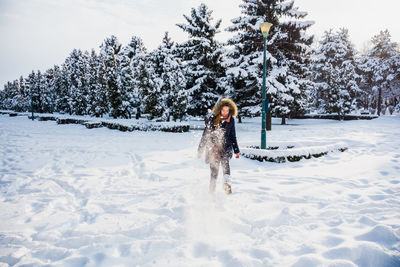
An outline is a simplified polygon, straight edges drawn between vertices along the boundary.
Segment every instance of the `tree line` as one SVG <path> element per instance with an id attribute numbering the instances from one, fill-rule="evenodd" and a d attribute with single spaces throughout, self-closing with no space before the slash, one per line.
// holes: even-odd
<path id="1" fill-rule="evenodd" d="M 115 36 L 110 36 L 101 44 L 99 53 L 74 49 L 62 65 L 44 71 L 33 71 L 28 76 L 6 83 L 0 94 L 0 108 L 18 111 L 27 111 L 32 109 L 36 112 L 51 113 L 56 112 L 101 117 L 128 118 L 145 116 L 149 119 L 168 121 L 185 119 L 189 116 L 204 116 L 222 96 L 231 98 L 238 104 L 240 118 L 258 116 L 261 112 L 261 91 L 263 72 L 263 38 L 258 24 L 267 21 L 273 24 L 267 39 L 267 77 L 266 86 L 272 115 L 283 118 L 294 117 L 312 111 L 323 113 L 336 113 L 340 116 L 361 108 L 380 114 L 384 108 L 392 111 L 400 109 L 400 52 L 397 44 L 391 41 L 389 31 L 383 31 L 372 38 L 372 47 L 364 54 L 358 53 L 349 39 L 347 29 L 328 30 L 317 44 L 307 32 L 314 22 L 305 20 L 307 13 L 298 10 L 293 1 L 281 0 L 243 0 L 241 5 L 242 15 L 231 20 L 232 24 L 225 30 L 235 33 L 225 44 L 217 41 L 215 37 L 220 31 L 221 20 L 214 20 L 211 10 L 204 4 L 192 9 L 189 15 L 184 15 L 185 22 L 176 25 L 188 34 L 188 39 L 181 43 L 173 42 L 166 32 L 159 47 L 152 51 L 147 50 L 139 36 L 133 36 L 127 45 L 122 45 Z"/>

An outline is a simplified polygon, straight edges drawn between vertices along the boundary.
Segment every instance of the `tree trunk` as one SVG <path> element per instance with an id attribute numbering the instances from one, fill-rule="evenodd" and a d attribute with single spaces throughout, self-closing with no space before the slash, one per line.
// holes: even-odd
<path id="1" fill-rule="evenodd" d="M 364 102 L 364 108 L 365 110 L 369 110 L 369 101 L 367 96 L 365 96 L 364 100 L 365 104 Z"/>
<path id="2" fill-rule="evenodd" d="M 272 129 L 272 117 L 270 112 L 269 111 L 266 115 L 266 129 L 267 131 L 271 131 Z"/>
<path id="3" fill-rule="evenodd" d="M 238 115 L 238 123 L 242 123 L 242 119 L 240 115 Z"/>
<path id="4" fill-rule="evenodd" d="M 381 113 L 382 99 L 382 89 L 381 86 L 378 90 L 378 97 L 377 110 L 377 114 L 379 117 Z"/>
<path id="5" fill-rule="evenodd" d="M 139 119 L 141 115 L 140 112 L 140 108 L 137 108 L 136 119 L 138 120 Z"/>
<path id="6" fill-rule="evenodd" d="M 282 118 L 281 125 L 286 125 L 286 118 L 284 115 Z"/>

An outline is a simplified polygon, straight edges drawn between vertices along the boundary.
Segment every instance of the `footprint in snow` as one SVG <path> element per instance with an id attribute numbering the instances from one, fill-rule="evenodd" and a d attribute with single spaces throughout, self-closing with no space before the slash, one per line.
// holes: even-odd
<path id="1" fill-rule="evenodd" d="M 390 172 L 384 171 L 380 171 L 380 174 L 384 176 L 387 176 L 389 173 Z"/>
<path id="2" fill-rule="evenodd" d="M 327 247 L 334 247 L 344 242 L 344 239 L 339 237 L 333 236 L 327 236 L 327 238 L 326 236 L 322 242 L 323 245 Z"/>
<path id="3" fill-rule="evenodd" d="M 167 179 L 166 177 L 162 177 L 154 173 L 150 172 L 146 170 L 146 165 L 143 161 L 142 157 L 136 154 L 130 154 L 131 162 L 131 167 L 132 175 L 137 178 L 140 179 L 154 181 L 163 181 Z"/>

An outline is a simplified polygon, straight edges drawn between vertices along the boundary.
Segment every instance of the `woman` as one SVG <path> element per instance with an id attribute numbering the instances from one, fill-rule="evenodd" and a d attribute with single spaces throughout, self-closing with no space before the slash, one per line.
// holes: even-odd
<path id="1" fill-rule="evenodd" d="M 207 164 L 210 164 L 211 175 L 209 188 L 210 192 L 215 192 L 217 176 L 218 176 L 219 166 L 221 164 L 223 170 L 224 180 L 223 188 L 228 195 L 232 193 L 229 161 L 232 157 L 232 149 L 236 155 L 236 158 L 239 158 L 239 148 L 237 142 L 235 128 L 235 122 L 233 117 L 236 117 L 238 112 L 236 104 L 230 99 L 223 98 L 214 106 L 212 116 L 207 117 L 205 121 L 206 126 L 201 139 L 198 149 L 198 158 L 200 158 L 204 150 L 206 150 L 206 155 L 205 159 Z"/>

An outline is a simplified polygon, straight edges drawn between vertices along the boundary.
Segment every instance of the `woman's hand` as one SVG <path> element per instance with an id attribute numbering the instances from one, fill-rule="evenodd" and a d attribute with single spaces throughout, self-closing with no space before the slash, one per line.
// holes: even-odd
<path id="1" fill-rule="evenodd" d="M 236 153 L 236 158 L 238 159 L 240 157 L 239 153 Z"/>

